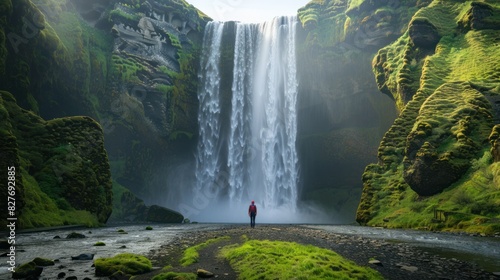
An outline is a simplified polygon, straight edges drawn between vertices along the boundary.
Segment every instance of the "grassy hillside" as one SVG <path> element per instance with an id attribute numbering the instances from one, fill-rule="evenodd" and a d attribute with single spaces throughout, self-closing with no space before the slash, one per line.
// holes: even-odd
<path id="1" fill-rule="evenodd" d="M 497 149 L 490 144 L 491 134 L 495 140 L 494 126 L 499 121 L 497 103 L 500 92 L 500 49 L 498 45 L 500 38 L 499 24 L 500 6 L 496 1 L 475 2 L 469 1 L 434 1 L 414 14 L 406 32 L 395 42 L 379 51 L 373 62 L 376 80 L 380 90 L 393 96 L 402 113 L 385 135 L 378 152 L 379 164 L 368 165 L 363 176 L 364 191 L 356 219 L 363 224 L 375 226 L 421 228 L 437 230 L 458 230 L 491 234 L 500 231 L 500 163 L 494 161 L 491 151 Z"/>

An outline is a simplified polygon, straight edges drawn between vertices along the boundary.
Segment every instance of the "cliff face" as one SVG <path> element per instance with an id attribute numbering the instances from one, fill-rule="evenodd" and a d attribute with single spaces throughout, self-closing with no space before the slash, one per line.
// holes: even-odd
<path id="1" fill-rule="evenodd" d="M 396 117 L 396 112 L 393 101 L 380 93 L 374 82 L 371 61 L 377 50 L 387 44 L 393 38 L 402 34 L 398 26 L 410 19 L 396 18 L 399 12 L 395 10 L 388 13 L 372 15 L 366 8 L 353 8 L 348 1 L 312 1 L 298 12 L 303 29 L 299 35 L 301 43 L 298 48 L 299 80 L 298 118 L 299 126 L 298 148 L 300 155 L 300 162 L 302 185 L 301 200 L 318 202 L 337 222 L 353 222 L 362 187 L 360 177 L 366 165 L 376 160 L 376 150 L 384 133 Z M 380 30 L 374 26 L 384 26 Z M 405 6 L 397 8 L 403 10 Z"/>
<path id="2" fill-rule="evenodd" d="M 500 5 L 494 1 L 429 1 L 314 0 L 298 11 L 302 26 L 298 51 L 299 69 L 298 134 L 302 185 L 300 201 L 318 203 L 326 212 L 345 217 L 338 221 L 353 221 L 355 211 L 357 222 L 374 226 L 449 229 L 489 232 L 499 231 L 500 139 L 499 31 Z M 178 188 L 181 183 L 166 180 L 176 165 L 192 157 L 197 136 L 197 74 L 204 26 L 209 19 L 182 0 L 83 0 L 63 1 L 41 0 L 8 0 L 0 2 L 0 89 L 13 93 L 2 92 L 0 131 L 2 138 L 0 154 L 3 163 L 15 166 L 21 179 L 16 184 L 23 227 L 79 223 L 94 224 L 105 222 L 110 214 L 110 169 L 113 174 L 114 202 L 121 205 L 116 212 L 117 218 L 133 219 L 138 215 L 157 217 L 162 212 L 145 206 L 134 194 L 159 204 L 163 189 Z M 183 219 L 179 213 L 173 213 L 173 220 Z M 96 197 L 96 204 L 81 197 Z M 107 154 L 103 149 L 103 133 Z M 191 169 L 190 164 L 178 168 Z"/>
<path id="3" fill-rule="evenodd" d="M 155 189 L 149 185 L 155 178 L 157 167 L 167 165 L 177 157 L 187 154 L 191 156 L 197 130 L 197 102 L 196 97 L 198 57 L 206 17 L 184 1 L 96 1 L 7 0 L 0 3 L 0 89 L 11 92 L 15 96 L 18 105 L 46 119 L 62 118 L 58 124 L 72 128 L 78 136 L 77 125 L 82 125 L 64 117 L 79 115 L 89 116 L 99 122 L 103 132 L 116 188 L 121 189 L 120 183 L 136 194 L 153 196 Z M 85 208 L 95 214 L 100 211 L 79 205 L 77 198 L 84 194 L 76 190 L 63 188 L 57 191 L 58 197 L 51 197 L 50 190 L 41 187 L 41 196 L 44 192 L 55 202 L 60 195 L 65 201 L 61 207 Z M 29 178 L 28 186 L 39 184 L 45 179 L 59 176 L 49 168 L 30 168 L 21 159 L 20 166 L 27 167 L 21 178 Z M 46 149 L 43 161 L 55 156 L 64 157 L 65 153 L 71 154 L 77 143 L 56 150 Z M 64 183 L 81 176 L 93 176 L 91 172 L 68 170 Z M 36 204 L 31 196 L 24 205 L 25 213 Z M 99 215 L 99 222 L 105 222 L 110 214 L 108 209 Z M 17 115 L 8 111 L 12 122 L 17 122 Z M 20 145 L 19 150 L 28 153 L 30 147 Z M 109 192 L 106 196 L 106 209 L 111 205 Z M 42 226 L 50 224 L 31 224 L 27 222 L 25 226 Z M 71 184 L 76 188 L 82 184 L 76 181 Z M 82 158 L 83 162 L 89 160 L 86 153 Z M 102 171 L 107 171 L 109 180 L 109 164 Z M 104 152 L 102 160 L 109 160 Z M 76 196 L 71 199 L 61 194 Z M 56 141 L 54 149 L 62 144 Z M 47 185 L 53 185 L 57 183 L 47 181 Z M 83 223 L 76 219 L 71 223 Z"/>
<path id="4" fill-rule="evenodd" d="M 497 156 L 497 135 L 499 88 L 498 77 L 500 70 L 498 44 L 500 33 L 498 29 L 500 12 L 498 3 L 494 1 L 474 2 L 434 1 L 416 12 L 411 19 L 407 29 L 395 42 L 381 49 L 372 61 L 378 87 L 383 92 L 393 97 L 401 113 L 382 140 L 378 154 L 379 164 L 368 165 L 363 176 L 364 191 L 357 215 L 358 222 L 370 225 L 394 227 L 417 227 L 433 229 L 455 229 L 493 233 L 499 230 L 499 168 Z"/>
<path id="5" fill-rule="evenodd" d="M 88 117 L 70 117 L 45 121 L 33 113 L 20 108 L 11 94 L 0 90 L 0 109 L 2 116 L 0 127 L 2 138 L 0 149 L 0 156 L 2 168 L 6 171 L 10 166 L 15 168 L 16 181 L 15 197 L 16 215 L 19 219 L 19 227 L 23 228 L 49 226 L 68 224 L 84 224 L 90 226 L 94 226 L 105 223 L 111 214 L 111 177 L 108 160 L 104 147 L 102 130 L 99 124 Z M 2 187 L 2 194 L 7 198 L 7 187 Z M 7 173 L 1 175 L 3 182 L 7 182 Z"/>
<path id="6" fill-rule="evenodd" d="M 166 173 L 175 162 L 185 157 L 192 157 L 198 132 L 197 123 L 198 102 L 197 97 L 197 73 L 204 26 L 209 19 L 183 1 L 122 1 L 114 3 L 109 12 L 110 25 L 109 32 L 114 36 L 111 54 L 111 67 L 106 100 L 101 102 L 107 109 L 103 111 L 100 120 L 104 123 L 107 149 L 110 155 L 114 178 L 121 184 L 136 194 L 153 202 L 159 203 L 158 194 L 172 186 L 166 186 Z"/>

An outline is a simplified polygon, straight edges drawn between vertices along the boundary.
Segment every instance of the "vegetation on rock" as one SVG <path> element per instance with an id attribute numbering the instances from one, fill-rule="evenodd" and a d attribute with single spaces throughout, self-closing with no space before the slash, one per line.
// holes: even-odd
<path id="1" fill-rule="evenodd" d="M 95 272 L 96 276 L 101 277 L 106 276 L 110 276 L 115 273 L 120 271 L 126 274 L 131 275 L 136 275 L 146 273 L 150 271 L 152 267 L 150 260 L 143 256 L 138 255 L 130 253 L 123 253 L 109 258 L 99 258 L 94 261 L 95 268 Z"/>
<path id="2" fill-rule="evenodd" d="M 16 204 L 19 217 L 19 225 L 23 228 L 77 224 L 95 226 L 106 222 L 111 212 L 111 186 L 109 166 L 104 148 L 102 131 L 99 125 L 93 120 L 87 117 L 73 117 L 46 121 L 31 112 L 19 108 L 13 96 L 9 92 L 0 91 L 0 109 L 4 114 L 0 129 L 8 140 L 2 148 L 5 157 L 2 163 L 7 170 L 7 165 L 14 165 L 17 171 L 16 190 Z"/>
<path id="3" fill-rule="evenodd" d="M 175 145 L 186 145 L 196 130 L 196 79 L 197 59 L 203 26 L 209 18 L 184 1 L 102 1 L 96 3 L 85 1 L 24 0 L 8 1 L 0 3 L 0 68 L 1 90 L 7 90 L 14 95 L 19 106 L 47 119 L 58 119 L 48 122 L 46 128 L 38 129 L 29 135 L 23 132 L 23 137 L 35 137 L 45 130 L 55 134 L 53 139 L 44 139 L 45 143 L 23 141 L 22 145 L 14 146 L 21 138 L 4 129 L 2 134 L 8 141 L 2 144 L 2 158 L 8 158 L 8 163 L 18 167 L 19 180 L 16 187 L 22 227 L 36 227 L 74 224 L 97 225 L 106 221 L 110 212 L 109 168 L 106 152 L 100 155 L 81 154 L 86 149 L 93 154 L 88 145 L 102 145 L 102 139 L 83 137 L 88 126 L 86 117 L 65 118 L 69 116 L 91 116 L 103 126 L 95 125 L 105 135 L 107 148 L 111 160 L 125 162 L 122 173 L 114 173 L 114 179 L 137 173 L 136 178 L 120 180 L 127 188 L 147 189 L 147 179 L 156 161 L 163 161 L 169 151 L 175 151 Z M 169 27 L 156 22 L 154 27 L 161 37 L 157 42 L 165 43 L 169 58 L 160 64 L 152 60 L 150 55 L 139 55 L 126 48 L 114 51 L 124 41 L 111 35 L 123 25 L 132 34 L 139 34 L 138 25 L 148 31 L 158 14 L 169 21 Z M 154 110 L 163 114 L 153 116 L 144 103 L 157 102 L 158 106 Z M 11 121 L 17 121 L 17 116 L 7 108 L 2 114 L 10 116 Z M 94 190 L 86 189 L 92 183 Z M 151 152 L 158 148 L 158 153 Z"/>
<path id="4" fill-rule="evenodd" d="M 434 26 L 440 38 L 435 48 L 426 49 L 416 43 L 411 34 L 407 32 L 392 44 L 380 50 L 373 63 L 378 85 L 381 91 L 393 95 L 402 113 L 386 134 L 379 148 L 379 164 L 368 165 L 363 175 L 364 191 L 357 215 L 359 223 L 376 226 L 421 228 L 439 230 L 457 230 L 492 234 L 500 229 L 499 217 L 500 193 L 498 186 L 498 163 L 493 162 L 490 150 L 494 150 L 488 141 L 498 119 L 498 109 L 493 105 L 499 94 L 500 53 L 495 42 L 499 40 L 500 33 L 482 22 L 490 22 L 500 15 L 499 4 L 492 1 L 478 2 L 434 1 L 413 15 L 412 22 L 424 22 L 429 26 Z M 477 6 L 486 7 L 490 13 L 482 17 L 475 17 Z M 428 28 L 419 32 L 433 32 Z M 475 24 L 465 23 L 474 19 Z"/>

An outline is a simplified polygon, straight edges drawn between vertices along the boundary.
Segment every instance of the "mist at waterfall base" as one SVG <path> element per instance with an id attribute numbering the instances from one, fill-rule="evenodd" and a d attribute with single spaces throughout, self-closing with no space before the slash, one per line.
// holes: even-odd
<path id="1" fill-rule="evenodd" d="M 209 22 L 206 26 L 200 66 L 198 98 L 199 102 L 199 137 L 195 158 L 194 177 L 183 182 L 183 188 L 170 193 L 170 206 L 177 205 L 176 209 L 191 221 L 238 223 L 247 222 L 249 203 L 254 200 L 258 208 L 257 221 L 261 223 L 334 223 L 331 212 L 327 215 L 325 211 L 305 202 L 298 202 L 300 175 L 298 154 L 296 149 L 297 127 L 297 116 L 296 109 L 298 85 L 295 42 L 297 21 L 296 16 L 284 16 L 259 24 L 232 22 Z M 228 55 L 228 45 L 234 46 L 233 54 Z M 225 68 L 232 65 L 232 72 Z M 175 174 L 185 173 L 179 170 Z M 231 43 L 226 43 L 229 36 Z"/>

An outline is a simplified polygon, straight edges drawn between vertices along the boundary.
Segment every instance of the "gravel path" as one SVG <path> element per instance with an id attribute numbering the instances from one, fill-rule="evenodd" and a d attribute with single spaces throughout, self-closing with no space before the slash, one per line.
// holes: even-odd
<path id="1" fill-rule="evenodd" d="M 253 229 L 248 226 L 234 225 L 214 230 L 193 232 L 181 236 L 155 250 L 151 251 L 148 257 L 152 260 L 154 266 L 160 268 L 170 264 L 173 271 L 186 272 L 196 272 L 199 268 L 210 271 L 215 274 L 216 279 L 237 279 L 237 274 L 231 267 L 228 262 L 218 257 L 219 249 L 225 245 L 241 243 L 241 238 L 244 234 L 250 239 L 286 241 L 312 245 L 332 250 L 346 258 L 362 266 L 368 266 L 378 271 L 387 279 L 419 280 L 424 279 L 500 279 L 500 277 L 481 269 L 473 264 L 464 262 L 451 258 L 444 258 L 429 254 L 405 243 L 395 243 L 353 235 L 346 235 L 326 232 L 322 230 L 290 225 L 258 225 Z M 183 268 L 179 263 L 183 252 L 186 248 L 203 242 L 209 239 L 218 238 L 227 236 L 231 239 L 215 243 L 201 250 L 199 262 Z M 141 280 L 150 279 L 161 271 L 157 271 L 134 278 Z M 378 264 L 369 264 L 372 259 L 378 260 Z"/>

